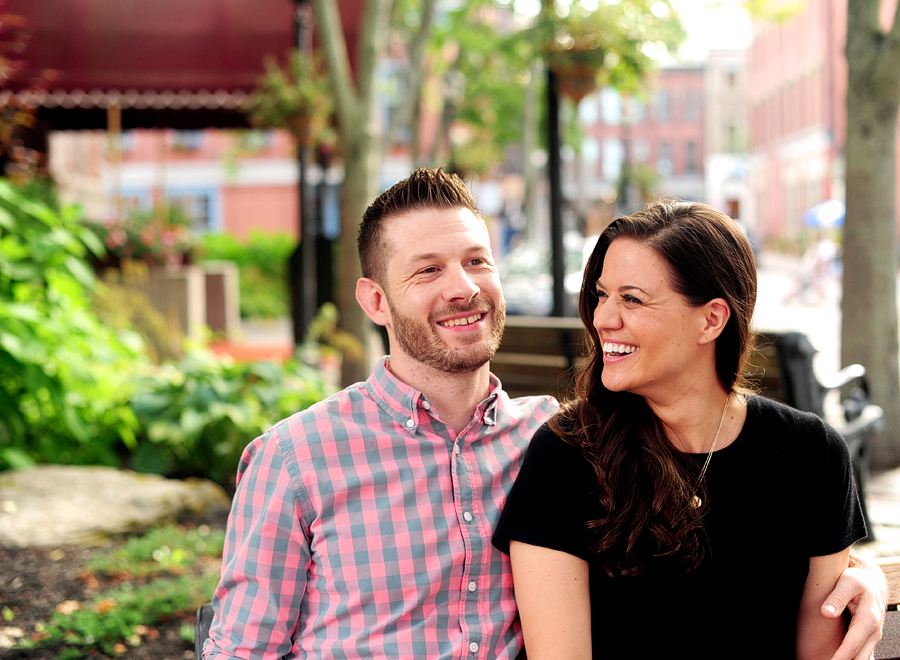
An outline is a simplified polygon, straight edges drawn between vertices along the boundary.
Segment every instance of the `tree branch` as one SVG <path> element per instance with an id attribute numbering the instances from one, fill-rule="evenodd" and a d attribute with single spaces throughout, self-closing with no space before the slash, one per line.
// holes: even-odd
<path id="1" fill-rule="evenodd" d="M 379 56 L 385 51 L 381 44 L 386 43 L 392 9 L 393 0 L 366 0 L 361 32 L 358 40 L 357 63 L 358 96 L 361 100 L 371 98 L 375 77 L 374 73 L 378 64 Z"/>
<path id="2" fill-rule="evenodd" d="M 410 123 L 411 119 L 415 114 L 414 109 L 417 104 L 421 103 L 421 89 L 424 76 L 424 55 L 430 34 L 436 0 L 424 0 L 422 8 L 422 15 L 419 28 L 410 45 L 408 56 L 409 66 L 406 77 L 406 94 L 398 110 L 393 116 L 387 135 L 390 141 L 400 126 Z"/>
<path id="3" fill-rule="evenodd" d="M 335 105 L 339 129 L 343 133 L 353 126 L 357 112 L 358 98 L 354 91 L 346 41 L 338 9 L 336 0 L 312 0 L 319 46 L 324 55 L 336 101 Z"/>

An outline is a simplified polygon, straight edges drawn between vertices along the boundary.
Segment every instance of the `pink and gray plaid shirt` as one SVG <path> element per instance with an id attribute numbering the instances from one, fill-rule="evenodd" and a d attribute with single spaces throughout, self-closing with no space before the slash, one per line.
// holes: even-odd
<path id="1" fill-rule="evenodd" d="M 509 398 L 492 375 L 492 393 L 478 407 L 470 425 L 456 437 L 423 394 L 397 380 L 381 362 L 366 382 L 357 384 L 281 422 L 247 447 L 241 460 L 223 559 L 222 577 L 213 599 L 216 615 L 204 651 L 206 659 L 249 658 L 359 659 L 364 658 L 472 659 L 515 658 L 522 646 L 508 558 L 491 545 L 492 531 L 520 465 L 521 456 L 535 430 L 557 410 L 552 397 Z"/>

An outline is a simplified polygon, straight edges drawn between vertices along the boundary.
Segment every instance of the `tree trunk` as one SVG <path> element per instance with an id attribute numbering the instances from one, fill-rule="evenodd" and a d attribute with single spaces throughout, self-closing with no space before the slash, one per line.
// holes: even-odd
<path id="1" fill-rule="evenodd" d="M 347 49 L 336 0 L 313 0 L 320 46 L 326 62 L 334 93 L 340 149 L 343 157 L 345 173 L 341 199 L 341 237 L 338 249 L 337 295 L 341 329 L 358 339 L 362 350 L 360 356 L 345 352 L 342 363 L 341 383 L 345 386 L 364 379 L 368 376 L 371 360 L 366 354 L 368 320 L 355 300 L 355 288 L 360 272 L 356 243 L 357 230 L 364 210 L 378 192 L 378 133 L 375 125 L 374 96 L 376 66 L 386 49 L 392 0 L 366 0 L 357 46 L 355 85 L 350 67 Z"/>
<path id="2" fill-rule="evenodd" d="M 866 367 L 872 400 L 885 411 L 885 430 L 871 448 L 872 466 L 878 469 L 900 466 L 900 354 L 898 350 L 896 185 L 896 129 L 900 86 L 896 72 L 900 69 L 899 29 L 896 23 L 886 36 L 878 24 L 879 0 L 849 0 L 847 46 L 848 71 L 846 163 L 846 213 L 843 250 L 844 272 L 842 303 L 841 364 L 861 363 Z"/>

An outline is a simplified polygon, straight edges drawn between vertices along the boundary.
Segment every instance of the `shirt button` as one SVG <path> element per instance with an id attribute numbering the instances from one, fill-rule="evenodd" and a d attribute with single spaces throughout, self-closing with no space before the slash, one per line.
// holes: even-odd
<path id="1" fill-rule="evenodd" d="M 455 445 L 454 446 L 454 453 L 458 455 L 460 454 L 461 450 L 459 445 L 457 444 Z"/>
<path id="2" fill-rule="evenodd" d="M 408 419 L 405 424 L 407 428 L 412 428 L 415 424 L 414 420 L 410 419 Z"/>
<path id="3" fill-rule="evenodd" d="M 469 649 L 472 654 L 477 653 L 479 647 L 477 643 L 473 642 L 471 642 L 469 646 Z"/>
<path id="4" fill-rule="evenodd" d="M 464 519 L 468 522 L 470 522 L 473 520 L 473 516 L 470 512 L 466 511 L 463 515 Z"/>
<path id="5" fill-rule="evenodd" d="M 476 590 L 477 586 L 475 582 L 471 581 L 468 585 L 468 588 L 469 592 L 473 592 Z"/>
<path id="6" fill-rule="evenodd" d="M 422 401 L 422 407 L 426 410 L 430 410 L 431 406 L 429 402 L 427 401 Z"/>

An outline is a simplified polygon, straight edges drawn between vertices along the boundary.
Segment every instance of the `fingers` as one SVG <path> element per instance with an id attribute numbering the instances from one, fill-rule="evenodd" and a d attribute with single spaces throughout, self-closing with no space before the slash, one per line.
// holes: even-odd
<path id="1" fill-rule="evenodd" d="M 865 596 L 866 592 L 866 586 L 858 574 L 861 569 L 849 568 L 843 572 L 834 589 L 824 601 L 821 610 L 824 617 L 833 619 L 841 615 L 853 600 Z"/>
<path id="2" fill-rule="evenodd" d="M 830 660 L 870 660 L 882 636 L 880 621 L 871 611 L 858 612 L 853 617 L 849 628 L 841 645 Z"/>
<path id="3" fill-rule="evenodd" d="M 822 615 L 832 619 L 842 615 L 846 609 L 852 616 L 847 634 L 832 660 L 869 660 L 882 636 L 882 624 L 885 613 L 885 598 L 872 570 L 867 568 L 849 568 L 842 575 L 831 594 L 825 600 L 821 609 Z"/>

